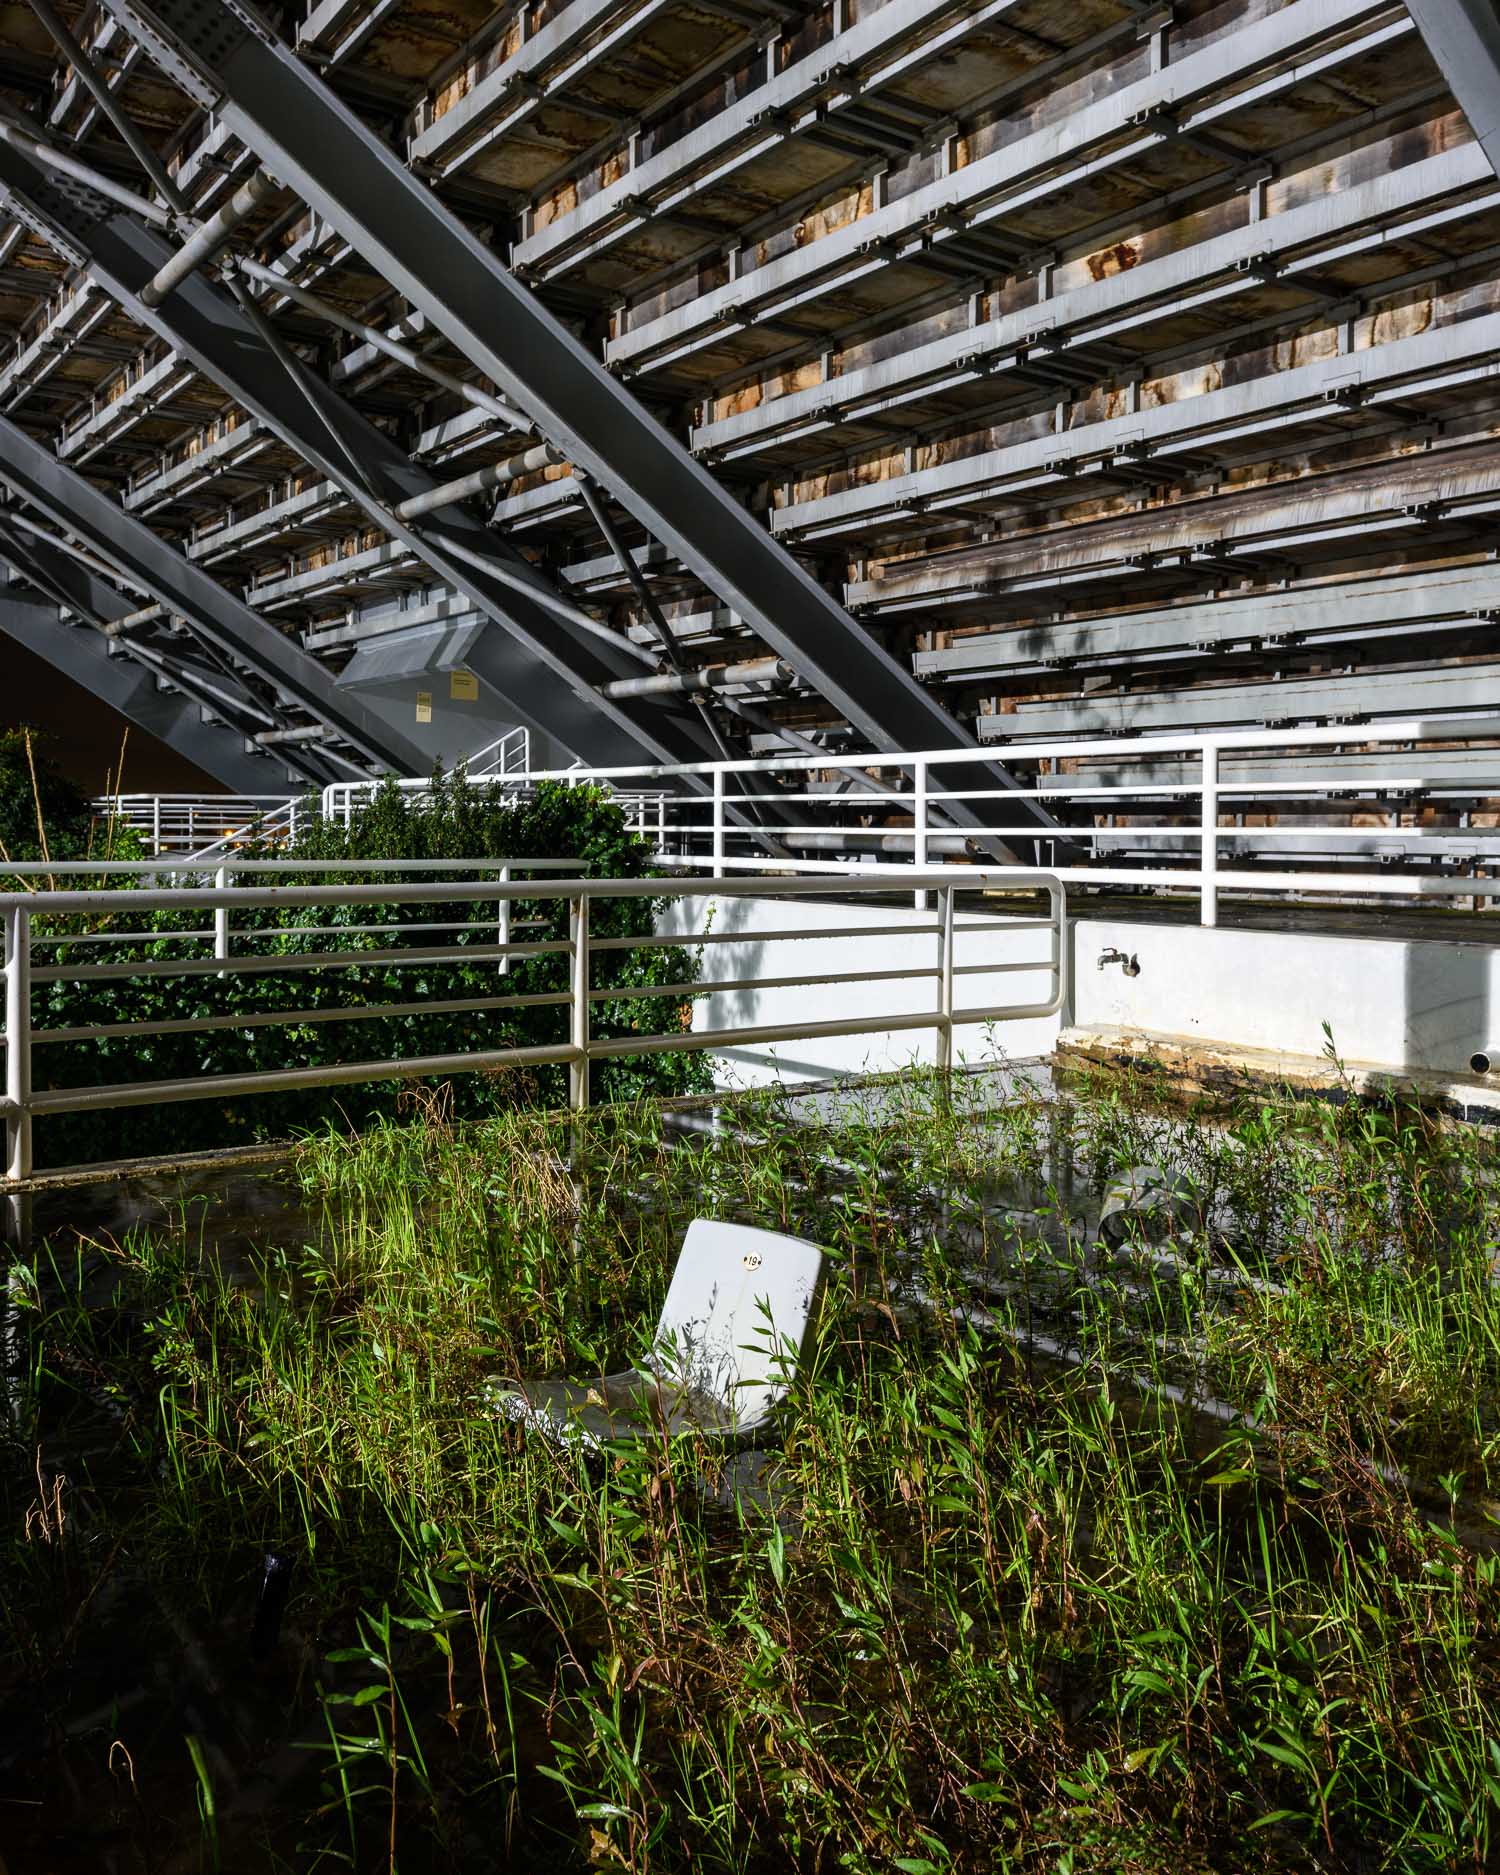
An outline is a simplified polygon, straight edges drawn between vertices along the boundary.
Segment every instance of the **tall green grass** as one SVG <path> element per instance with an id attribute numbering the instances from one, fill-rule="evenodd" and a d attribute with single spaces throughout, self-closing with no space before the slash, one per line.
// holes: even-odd
<path id="1" fill-rule="evenodd" d="M 982 1081 L 909 1076 L 814 1126 L 779 1097 L 742 1100 L 718 1131 L 682 1136 L 656 1107 L 597 1110 L 574 1122 L 517 1113 L 458 1128 L 440 1117 L 307 1141 L 295 1169 L 311 1215 L 307 1247 L 234 1268 L 181 1230 L 42 1260 L 31 1331 L 41 1395 L 113 1388 L 134 1483 L 92 1521 L 200 1608 L 223 1604 L 223 1559 L 278 1545 L 301 1559 L 283 1654 L 298 1676 L 285 1701 L 310 1780 L 270 1815 L 237 1817 L 195 1757 L 181 1760 L 183 1802 L 209 1791 L 213 1854 L 226 1867 L 1000 1870 L 1485 1869 L 1500 1854 L 1500 1703 L 1494 1493 L 1500 1464 L 1500 1300 L 1495 1289 L 1496 1157 L 1490 1139 L 1392 1111 L 1264 1102 L 1217 1123 L 1160 1109 L 1148 1088 L 1114 1082 L 985 1111 Z M 777 1452 L 729 1457 L 692 1441 L 651 1441 L 600 1463 L 548 1448 L 486 1410 L 490 1378 L 628 1366 L 649 1336 L 686 1223 L 700 1213 L 794 1230 L 828 1246 L 832 1280 Z M 1113 1176 L 1144 1162 L 1176 1168 L 1186 1226 L 1173 1240 L 1095 1241 L 1098 1199 Z M 12 1640 L 64 1626 L 89 1586 L 76 1558 L 13 1533 Z M 50 1665 L 35 1643 L 26 1673 L 45 1689 Z"/>

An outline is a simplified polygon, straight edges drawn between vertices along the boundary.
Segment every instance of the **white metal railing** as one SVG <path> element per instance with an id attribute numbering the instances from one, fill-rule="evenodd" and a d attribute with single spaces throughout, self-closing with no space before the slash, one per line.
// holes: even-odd
<path id="1" fill-rule="evenodd" d="M 531 767 L 530 732 L 523 726 L 516 726 L 465 758 L 465 770 L 470 777 L 505 777 L 527 772 Z"/>
<path id="2" fill-rule="evenodd" d="M 389 862 L 376 882 L 290 886 L 257 882 L 254 874 L 290 871 L 285 861 L 220 870 L 213 886 L 0 893 L 4 945 L 6 1176 L 12 1182 L 31 1174 L 33 1121 L 40 1116 L 545 1064 L 567 1064 L 572 1106 L 587 1104 L 591 1062 L 621 1056 L 908 1030 L 934 1031 L 939 1066 L 951 1067 L 955 1027 L 1055 1014 L 1067 996 L 1064 887 L 1051 874 L 1013 870 L 926 873 L 915 881 L 939 901 L 931 919 L 862 927 L 858 935 L 932 936 L 936 947 L 931 966 L 840 972 L 835 980 L 872 986 L 855 1017 L 683 1029 L 683 1005 L 806 981 L 747 975 L 711 983 L 595 984 L 595 960 L 610 953 L 745 943 L 744 933 L 711 929 L 710 900 L 734 896 L 791 901 L 829 891 L 825 878 L 604 879 L 554 875 L 576 862 L 427 862 L 427 876 L 416 862 Z M 53 1087 L 36 1085 L 34 1056 L 60 1044 L 223 1029 L 280 1028 L 294 1057 L 301 1025 L 424 1014 L 471 1014 L 474 1044 L 462 1052 L 383 1059 L 356 1058 L 251 1072 Z M 429 992 L 397 1002 L 287 1005 L 283 989 L 257 1010 L 67 1027 L 38 1024 L 32 998 L 35 986 L 150 977 L 186 987 L 206 976 L 253 975 L 270 981 L 391 964 L 418 969 L 428 985 L 448 970 L 538 956 L 564 960 L 557 989 L 442 998 Z M 591 910 L 600 901 L 664 897 L 703 908 L 690 929 L 639 936 L 605 935 L 591 929 Z M 1049 994 L 1030 1003 L 965 1006 L 956 988 L 963 977 L 1044 971 Z M 483 1026 L 504 1011 L 556 1007 L 558 1036 L 540 1044 L 492 1046 Z M 1045 896 L 1044 919 L 1021 908 L 958 918 L 959 892 L 994 887 Z M 600 1035 L 591 1017 L 600 1002 L 667 1009 L 666 1023 Z M 1013 962 L 982 942 L 1019 926 L 1050 931 L 1048 955 L 1040 960 Z M 140 928 L 156 912 L 196 912 L 213 921 L 171 936 L 183 954 L 163 956 L 160 934 Z M 560 901 L 567 904 L 566 936 L 521 937 L 507 921 L 511 905 L 555 910 L 540 925 L 560 931 Z M 924 976 L 935 984 L 932 1004 L 919 1011 L 891 1007 L 872 988 L 905 986 Z M 494 890 L 501 899 L 495 941 L 476 941 L 490 920 L 444 918 L 444 907 L 472 905 Z M 852 934 L 797 923 L 756 934 L 761 940 L 838 939 Z M 308 951 L 267 950 L 267 940 L 328 934 L 329 947 Z M 306 911 L 306 923 L 248 925 L 246 914 Z M 868 894 L 890 890 L 883 878 L 845 880 L 840 890 Z M 440 913 L 392 925 L 389 911 L 410 905 Z M 400 938 L 380 948 L 349 948 L 355 933 Z M 348 863 L 302 862 L 300 872 L 352 870 Z M 494 877 L 437 878 L 439 866 Z M 108 878 L 122 870 L 98 865 L 71 870 Z M 341 915 L 362 908 L 381 918 L 350 923 Z M 960 962 L 959 938 L 982 947 Z M 152 955 L 121 955 L 146 939 Z M 523 868 L 546 877 L 515 877 Z"/>
<path id="3" fill-rule="evenodd" d="M 664 790 L 608 790 L 626 814 L 628 829 L 662 847 L 666 843 L 669 794 Z M 319 798 L 318 809 L 324 821 L 349 826 L 359 811 L 370 804 L 382 783 L 374 780 L 350 781 L 326 784 Z M 533 786 L 530 771 L 469 774 L 467 780 L 474 786 L 516 795 L 529 793 Z M 593 772 L 580 768 L 547 775 L 549 779 L 564 779 L 578 787 L 593 782 Z M 390 783 L 405 793 L 421 794 L 430 790 L 431 781 L 421 778 L 399 778 Z"/>
<path id="4" fill-rule="evenodd" d="M 1420 745 L 1500 735 L 1497 720 L 1451 718 L 1354 726 L 1023 742 L 988 741 L 979 747 L 871 755 L 796 755 L 695 764 L 532 771 L 521 782 L 597 783 L 628 795 L 654 784 L 669 794 L 654 810 L 665 864 L 710 868 L 715 878 L 745 869 L 898 878 L 951 853 L 994 865 L 994 844 L 1031 844 L 1047 869 L 1070 884 L 1147 887 L 1198 894 L 1202 923 L 1213 926 L 1225 891 L 1391 897 L 1491 897 L 1472 869 L 1500 862 L 1500 829 L 1400 825 L 1411 809 L 1399 799 L 1437 789 L 1500 800 L 1500 749 L 1488 750 L 1489 768 L 1457 791 L 1450 776 L 1424 774 Z M 1413 744 L 1406 772 L 1381 774 L 1376 791 L 1392 802 L 1384 808 L 1364 798 L 1372 792 L 1336 753 Z M 1131 764 L 1157 757 L 1177 757 L 1184 771 L 1165 781 L 1101 780 L 1087 764 Z M 1012 786 L 947 787 L 945 770 L 989 761 L 1033 776 Z M 1124 846 L 1145 854 L 1186 848 L 1187 864 L 1101 864 Z M 1284 775 L 1280 765 L 1305 751 L 1328 752 L 1326 775 Z M 1227 753 L 1264 755 L 1264 774 L 1226 780 L 1223 759 Z M 1073 816 L 1051 830 L 1012 809 L 1026 801 Z M 1452 876 L 1390 869 L 1395 865 L 1451 866 Z M 1244 825 L 1246 813 L 1278 815 L 1275 825 Z M 1396 824 L 1385 827 L 1350 824 L 1378 813 Z M 1327 816 L 1314 822 L 1291 817 L 1310 806 Z M 1255 865 L 1226 867 L 1225 857 L 1255 859 Z M 884 825 L 849 825 L 853 812 Z M 1302 864 L 1310 851 L 1323 870 Z"/>
<path id="5" fill-rule="evenodd" d="M 282 795 L 243 795 L 196 793 L 136 793 L 101 796 L 93 802 L 94 813 L 135 831 L 151 855 L 205 855 L 263 838 L 295 838 L 308 805 L 301 797 Z"/>

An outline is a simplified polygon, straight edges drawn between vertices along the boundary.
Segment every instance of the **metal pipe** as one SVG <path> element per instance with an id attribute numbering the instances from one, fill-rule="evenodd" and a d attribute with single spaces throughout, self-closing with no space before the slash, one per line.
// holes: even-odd
<path id="1" fill-rule="evenodd" d="M 20 150 L 42 166 L 81 182 L 113 202 L 132 210 L 159 227 L 173 227 L 178 219 L 173 212 L 115 182 L 97 170 L 34 136 L 8 118 L 0 116 L 0 140 Z"/>
<path id="2" fill-rule="evenodd" d="M 165 203 L 181 218 L 191 219 L 190 204 L 94 64 L 92 58 L 47 0 L 29 0 L 30 8 L 63 53 L 74 72 L 153 183 Z"/>
<path id="3" fill-rule="evenodd" d="M 270 730 L 258 733 L 252 738 L 258 746 L 270 746 L 295 743 L 320 742 L 327 740 L 331 732 L 326 725 L 319 723 Z"/>
<path id="4" fill-rule="evenodd" d="M 654 669 L 655 661 L 651 654 L 536 580 L 527 578 L 504 561 L 474 551 L 443 534 L 435 543 L 442 551 L 517 590 L 577 628 L 598 637 L 613 648 Z"/>
<path id="5" fill-rule="evenodd" d="M 160 603 L 146 606 L 109 622 L 102 627 L 105 636 L 112 638 L 120 636 L 132 628 L 168 616 L 168 608 Z"/>
<path id="6" fill-rule="evenodd" d="M 28 516 L 20 513 L 9 513 L 6 518 L 17 529 L 55 547 L 99 575 L 112 585 L 124 588 L 133 593 L 142 594 L 147 590 L 124 575 L 116 566 L 65 535 L 42 526 Z"/>
<path id="7" fill-rule="evenodd" d="M 733 664 L 708 665 L 695 670 L 680 670 L 637 679 L 622 679 L 600 686 L 600 694 L 611 699 L 641 698 L 668 695 L 695 694 L 737 683 L 755 683 L 788 684 L 794 680 L 793 669 L 782 659 L 770 657 Z"/>
<path id="8" fill-rule="evenodd" d="M 449 372 L 377 328 L 344 313 L 273 269 L 242 255 L 234 263 L 243 275 L 271 288 L 321 318 L 368 343 L 410 369 L 428 377 L 490 415 L 520 431 L 529 432 L 535 427 L 531 420 L 513 406 Z"/>
<path id="9" fill-rule="evenodd" d="M 279 185 L 263 170 L 258 170 L 241 184 L 213 215 L 196 229 L 177 252 L 169 258 L 139 293 L 141 304 L 153 308 L 159 306 L 174 289 L 221 250 L 235 232 L 265 202 L 278 191 Z"/>
<path id="10" fill-rule="evenodd" d="M 500 462 L 484 467 L 458 479 L 438 486 L 399 504 L 394 511 L 402 520 L 410 520 L 450 504 L 468 499 L 521 477 L 566 462 L 566 456 L 549 444 L 543 443 Z"/>

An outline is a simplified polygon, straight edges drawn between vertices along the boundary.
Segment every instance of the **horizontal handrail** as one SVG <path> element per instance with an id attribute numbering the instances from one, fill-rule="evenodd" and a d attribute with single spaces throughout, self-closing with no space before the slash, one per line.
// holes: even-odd
<path id="1" fill-rule="evenodd" d="M 708 929 L 708 901 L 749 898 L 795 901 L 829 896 L 827 878 L 741 877 L 599 879 L 581 874 L 572 860 L 565 876 L 463 880 L 433 877 L 299 885 L 231 884 L 0 893 L 0 922 L 5 936 L 5 1114 L 8 1179 L 30 1176 L 33 1120 L 41 1116 L 525 1066 L 567 1065 L 571 1104 L 587 1103 L 591 1061 L 628 1056 L 921 1029 L 937 1034 L 939 1066 L 950 1067 L 956 1026 L 1056 1014 L 1067 995 L 1066 893 L 1053 872 L 975 869 L 922 872 L 915 879 L 938 900 L 936 917 L 836 924 L 796 923 L 755 933 L 753 941 L 843 941 L 888 930 L 938 941 L 934 964 L 777 975 L 754 972 L 708 982 L 594 984 L 590 966 L 594 954 L 746 942 L 748 934 Z M 92 1041 L 462 1013 L 481 1017 L 522 1008 L 566 1011 L 568 1032 L 554 1041 L 489 1046 L 480 1027 L 471 1050 L 34 1089 L 33 1050 Z M 31 1006 L 33 985 L 149 978 L 167 984 L 212 976 L 262 978 L 413 965 L 433 971 L 553 956 L 566 968 L 567 987 L 481 995 L 399 996 L 388 1002 L 238 1010 L 206 1016 L 155 1015 L 150 1020 L 35 1026 Z M 412 921 L 406 947 L 235 953 L 223 941 L 233 911 L 405 904 L 434 905 L 504 897 L 497 942 L 427 944 L 423 935 L 481 928 Z M 871 993 L 854 1016 L 790 1022 L 660 1028 L 599 1035 L 590 1018 L 600 1004 L 683 1008 L 746 992 L 838 983 L 884 986 L 936 983 L 932 1008 L 894 1008 Z M 128 914 L 134 931 L 151 912 L 206 908 L 215 911 L 214 931 L 161 935 L 216 939 L 213 956 L 128 958 L 97 964 L 72 962 L 63 943 L 54 963 L 32 969 L 33 930 L 50 918 Z M 609 900 L 702 902 L 706 912 L 681 931 L 590 937 L 591 907 Z M 1048 994 L 1028 1002 L 959 1004 L 954 987 L 963 976 L 1045 974 Z M 954 955 L 959 936 L 974 940 L 1023 928 L 1048 933 L 1047 956 L 1033 960 L 1000 955 L 960 964 Z M 983 889 L 1046 899 L 1044 917 L 958 918 L 958 896 Z M 516 940 L 509 924 L 511 901 L 567 902 L 567 936 Z M 854 880 L 847 889 L 872 896 L 889 892 L 883 877 Z M 353 927 L 334 922 L 309 928 L 336 941 Z M 529 867 L 531 862 L 485 861 L 486 872 Z"/>

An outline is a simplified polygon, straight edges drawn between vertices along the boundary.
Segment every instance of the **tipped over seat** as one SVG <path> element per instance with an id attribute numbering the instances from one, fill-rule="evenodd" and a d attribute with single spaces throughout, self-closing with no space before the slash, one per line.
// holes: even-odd
<path id="1" fill-rule="evenodd" d="M 595 1379 L 505 1383 L 493 1396 L 500 1413 L 555 1440 L 592 1447 L 649 1436 L 695 1434 L 734 1444 L 749 1443 L 770 1428 L 809 1338 L 824 1269 L 825 1252 L 803 1239 L 741 1225 L 698 1218 L 689 1226 L 644 1366 Z"/>

